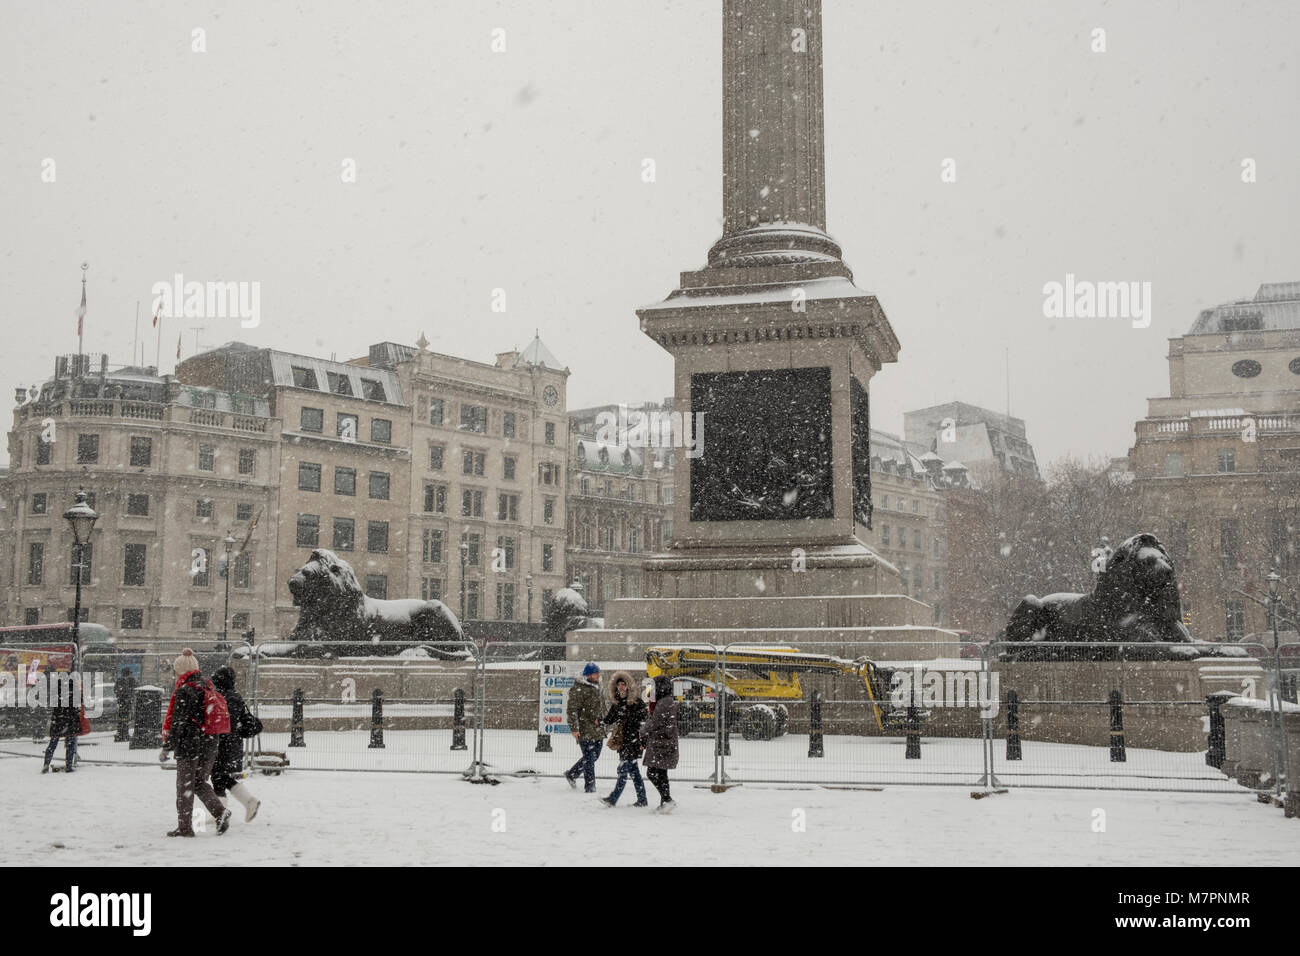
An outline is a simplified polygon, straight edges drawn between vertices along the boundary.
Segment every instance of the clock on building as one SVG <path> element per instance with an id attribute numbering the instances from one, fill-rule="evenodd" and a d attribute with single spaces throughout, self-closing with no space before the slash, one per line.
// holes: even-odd
<path id="1" fill-rule="evenodd" d="M 542 395 L 544 403 L 548 406 L 555 406 L 559 398 L 558 391 L 554 386 L 548 385 L 544 390 Z"/>

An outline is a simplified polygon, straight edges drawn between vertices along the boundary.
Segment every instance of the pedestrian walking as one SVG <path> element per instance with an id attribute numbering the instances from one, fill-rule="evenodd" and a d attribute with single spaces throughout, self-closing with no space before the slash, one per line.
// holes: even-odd
<path id="1" fill-rule="evenodd" d="M 50 701 L 49 741 L 44 753 L 42 774 L 50 772 L 53 757 L 60 737 L 64 740 L 65 758 L 65 772 L 72 773 L 77 759 L 77 737 L 89 731 L 89 726 L 79 702 L 76 700 L 70 682 L 57 691 L 59 697 Z M 51 696 L 56 692 L 52 685 L 50 690 Z"/>
<path id="2" fill-rule="evenodd" d="M 261 721 L 249 711 L 242 697 L 235 688 L 235 672 L 228 666 L 222 666 L 215 671 L 212 680 L 214 687 L 225 699 L 230 719 L 231 732 L 220 737 L 217 755 L 211 778 L 214 792 L 227 804 L 226 796 L 227 792 L 245 807 L 245 822 L 251 822 L 260 808 L 260 802 L 237 777 L 243 771 L 243 741 L 261 732 Z"/>
<path id="3" fill-rule="evenodd" d="M 229 719 L 224 700 L 209 681 L 202 676 L 192 649 L 186 648 L 172 664 L 178 681 L 169 706 L 169 722 L 159 759 L 165 761 L 170 750 L 175 752 L 177 761 L 176 794 L 177 828 L 166 835 L 174 837 L 195 837 L 192 825 L 194 797 L 198 797 L 217 823 L 217 834 L 224 834 L 228 828 L 231 815 L 217 796 L 209 781 L 219 748 L 219 735 L 230 732 Z"/>
<path id="4" fill-rule="evenodd" d="M 114 740 L 119 741 L 125 741 L 130 739 L 129 729 L 131 724 L 132 712 L 137 683 L 130 670 L 122 667 L 114 683 L 114 693 L 117 711 L 117 729 Z"/>
<path id="5" fill-rule="evenodd" d="M 635 807 L 648 807 L 646 791 L 638 764 L 643 751 L 640 728 L 649 715 L 646 705 L 635 691 L 632 677 L 625 671 L 619 671 L 614 674 L 610 684 L 611 705 L 602 722 L 613 729 L 606 744 L 618 753 L 617 781 L 609 797 L 601 798 L 601 802 L 611 807 L 615 806 L 630 776 L 637 798 Z"/>
<path id="6" fill-rule="evenodd" d="M 566 714 L 569 728 L 581 751 L 581 758 L 563 775 L 570 786 L 576 789 L 576 778 L 580 773 L 584 779 L 584 790 L 588 793 L 595 793 L 595 765 L 604 742 L 604 726 L 601 721 L 604 712 L 599 686 L 601 669 L 593 662 L 588 662 L 583 670 L 581 679 L 575 681 L 569 692 Z"/>
<path id="7" fill-rule="evenodd" d="M 673 695 L 672 682 L 668 677 L 661 676 L 654 679 L 651 702 L 649 706 L 650 716 L 641 729 L 641 736 L 646 748 L 644 764 L 648 769 L 647 776 L 659 794 L 661 802 L 654 812 L 669 813 L 677 806 L 671 798 L 668 771 L 677 767 L 679 756 L 676 710 L 676 702 Z"/>

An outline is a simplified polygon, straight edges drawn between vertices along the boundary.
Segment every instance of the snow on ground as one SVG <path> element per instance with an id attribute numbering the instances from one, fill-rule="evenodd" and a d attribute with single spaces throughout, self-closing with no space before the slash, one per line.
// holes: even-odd
<path id="1" fill-rule="evenodd" d="M 82 748 L 87 758 L 77 774 L 39 774 L 38 746 L 0 740 L 0 812 L 5 820 L 7 865 L 149 865 L 186 863 L 252 865 L 481 864 L 603 864 L 602 850 L 617 840 L 651 853 L 657 843 L 679 864 L 837 864 L 873 866 L 944 864 L 1131 865 L 1295 865 L 1299 824 L 1246 793 L 1174 793 L 1014 788 L 1008 793 L 972 800 L 970 786 L 887 786 L 880 790 L 748 784 L 718 795 L 682 780 L 673 785 L 679 808 L 669 817 L 634 808 L 631 787 L 612 811 L 554 777 L 501 777 L 499 786 L 470 784 L 451 774 L 289 770 L 281 776 L 252 775 L 245 783 L 265 802 L 257 819 L 246 825 L 237 804 L 231 832 L 218 838 L 210 825 L 192 842 L 163 836 L 174 824 L 174 775 L 158 768 L 155 751 L 125 751 L 150 762 L 125 766 L 90 761 L 112 754 L 104 742 Z M 558 740 L 546 768 L 574 760 L 572 743 Z M 603 776 L 597 793 L 607 793 L 610 778 Z M 1106 831 L 1094 832 L 1101 810 Z M 468 766 L 469 754 L 458 753 L 457 763 Z M 612 770 L 613 762 L 602 757 L 602 771 Z M 308 751 L 290 751 L 295 761 Z"/>

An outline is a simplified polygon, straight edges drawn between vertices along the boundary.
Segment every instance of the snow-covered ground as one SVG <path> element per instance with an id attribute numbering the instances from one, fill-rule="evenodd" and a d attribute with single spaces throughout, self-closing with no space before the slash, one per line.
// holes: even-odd
<path id="1" fill-rule="evenodd" d="M 601 864 L 607 846 L 661 847 L 680 864 L 842 864 L 874 866 L 948 864 L 1217 865 L 1228 859 L 1241 864 L 1292 865 L 1300 861 L 1297 823 L 1239 789 L 1229 793 L 1178 793 L 1018 788 L 975 801 L 972 786 L 886 786 L 882 789 L 836 789 L 809 784 L 761 785 L 752 783 L 717 794 L 682 780 L 673 785 L 678 811 L 668 817 L 633 808 L 631 787 L 612 811 L 554 777 L 500 777 L 500 785 L 473 785 L 449 774 L 301 770 L 309 754 L 322 765 L 330 762 L 323 746 L 290 752 L 294 767 L 281 776 L 251 775 L 246 784 L 265 802 L 257 820 L 245 825 L 239 806 L 230 833 L 218 838 L 210 826 L 194 841 L 180 843 L 163 835 L 173 825 L 174 775 L 158 769 L 155 751 L 128 751 L 93 734 L 83 749 L 86 759 L 79 773 L 40 775 L 36 744 L 0 740 L 0 812 L 5 820 L 7 865 L 304 864 Z M 532 755 L 538 769 L 548 773 L 573 761 L 572 743 L 558 740 L 554 755 Z M 416 735 L 389 734 L 390 748 L 367 751 L 376 760 L 392 760 Z M 97 760 L 130 754 L 142 764 L 114 765 Z M 468 753 L 456 753 L 455 764 L 468 765 Z"/>

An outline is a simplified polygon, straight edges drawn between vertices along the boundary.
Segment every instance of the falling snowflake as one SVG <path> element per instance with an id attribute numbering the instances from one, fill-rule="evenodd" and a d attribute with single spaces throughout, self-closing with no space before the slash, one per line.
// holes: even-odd
<path id="1" fill-rule="evenodd" d="M 762 576 L 761 576 L 756 579 L 754 583 L 756 588 L 760 592 L 764 592 L 766 588 L 765 582 Z"/>

